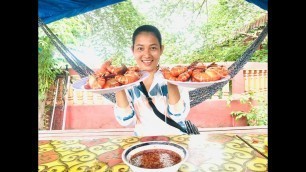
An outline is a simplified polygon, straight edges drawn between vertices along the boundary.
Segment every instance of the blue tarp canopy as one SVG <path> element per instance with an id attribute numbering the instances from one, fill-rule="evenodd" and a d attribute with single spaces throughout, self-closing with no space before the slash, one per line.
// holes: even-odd
<path id="1" fill-rule="evenodd" d="M 59 20 L 63 18 L 67 18 L 71 17 L 90 11 L 106 6 L 120 2 L 125 0 L 38 0 L 38 15 L 43 21 L 46 24 Z"/>
<path id="2" fill-rule="evenodd" d="M 59 20 L 63 18 L 67 18 L 71 17 L 90 11 L 109 5 L 123 1 L 125 0 L 38 0 L 38 15 L 43 21 L 46 24 Z M 256 5 L 265 10 L 267 10 L 268 4 L 268 0 L 245 0 Z M 151 1 L 154 2 L 154 0 Z"/>
<path id="3" fill-rule="evenodd" d="M 246 0 L 246 1 L 254 4 L 265 10 L 268 10 L 268 0 Z"/>

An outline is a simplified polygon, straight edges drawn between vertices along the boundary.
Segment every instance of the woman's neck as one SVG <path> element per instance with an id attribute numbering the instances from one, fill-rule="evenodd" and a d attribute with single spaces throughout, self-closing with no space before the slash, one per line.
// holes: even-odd
<path id="1" fill-rule="evenodd" d="M 149 74 L 148 78 L 145 80 L 143 82 L 147 90 L 149 90 L 150 87 L 153 82 L 155 73 L 159 70 L 159 64 L 155 70 L 147 71 Z"/>
<path id="2" fill-rule="evenodd" d="M 148 78 L 145 80 L 143 82 L 147 90 L 149 90 L 153 82 L 154 78 L 154 76 L 157 70 L 152 71 L 148 72 L 149 74 Z"/>

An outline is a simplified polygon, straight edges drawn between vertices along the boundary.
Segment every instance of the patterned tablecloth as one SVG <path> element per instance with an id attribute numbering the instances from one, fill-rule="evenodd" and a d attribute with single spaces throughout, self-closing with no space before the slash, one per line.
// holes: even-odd
<path id="1" fill-rule="evenodd" d="M 268 160 L 235 136 L 235 134 L 203 134 L 199 135 L 187 135 L 165 136 L 137 137 L 133 136 L 129 136 L 113 138 L 106 138 L 86 140 L 40 140 L 38 144 L 38 172 L 84 172 L 121 172 L 130 171 L 128 166 L 122 162 L 121 155 L 123 150 L 136 143 L 149 141 L 153 140 L 175 142 L 187 148 L 189 153 L 188 159 L 179 169 L 180 172 L 192 172 L 196 171 L 207 172 L 247 172 L 254 171 L 258 172 L 267 171 L 267 166 Z M 267 155 L 267 149 L 264 148 L 264 139 L 268 134 L 239 134 L 240 137 L 247 141 L 258 150 Z"/>

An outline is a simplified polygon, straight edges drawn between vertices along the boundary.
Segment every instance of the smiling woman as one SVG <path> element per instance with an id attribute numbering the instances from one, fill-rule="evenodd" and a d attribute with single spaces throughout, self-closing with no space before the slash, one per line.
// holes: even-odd
<path id="1" fill-rule="evenodd" d="M 158 135 L 167 133 L 170 134 L 182 134 L 182 131 L 170 125 L 166 122 L 166 118 L 162 119 L 156 118 L 155 110 L 150 106 L 153 101 L 159 112 L 160 112 L 177 123 L 183 128 L 186 128 L 184 121 L 188 114 L 190 109 L 189 102 L 188 90 L 177 86 L 163 80 L 164 77 L 159 69 L 159 65 L 160 57 L 164 50 L 164 46 L 162 43 L 162 37 L 160 31 L 155 26 L 149 25 L 143 25 L 135 29 L 132 38 L 132 51 L 136 62 L 139 69 L 148 72 L 149 76 L 143 81 L 143 85 L 137 84 L 130 88 L 116 92 L 116 104 L 114 110 L 115 116 L 118 122 L 123 126 L 134 126 L 135 135 Z M 149 96 L 145 95 L 147 89 Z M 148 96 L 150 99 L 146 100 Z"/>

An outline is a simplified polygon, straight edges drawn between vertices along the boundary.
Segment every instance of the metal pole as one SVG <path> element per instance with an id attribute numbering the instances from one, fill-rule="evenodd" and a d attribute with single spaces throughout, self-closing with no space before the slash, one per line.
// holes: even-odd
<path id="1" fill-rule="evenodd" d="M 62 130 L 65 130 L 66 118 L 66 113 L 68 101 L 68 98 L 70 86 L 70 76 L 68 76 L 66 88 L 65 98 L 64 107 L 63 121 L 62 126 Z"/>

